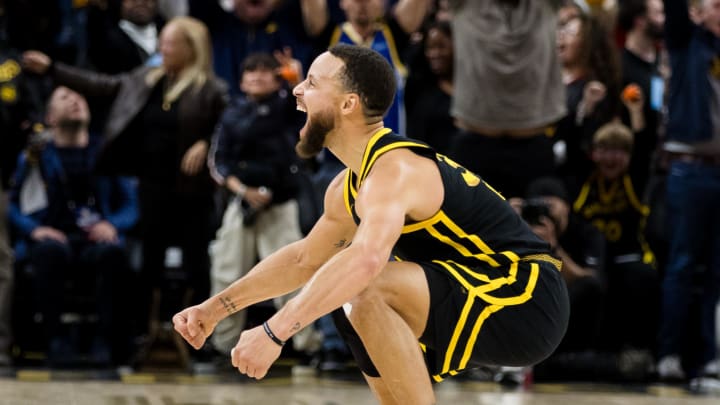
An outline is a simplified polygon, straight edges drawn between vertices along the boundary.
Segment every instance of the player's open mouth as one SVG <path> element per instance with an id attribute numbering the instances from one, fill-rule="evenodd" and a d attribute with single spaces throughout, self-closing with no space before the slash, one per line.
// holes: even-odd
<path id="1" fill-rule="evenodd" d="M 304 112 L 306 113 L 307 111 L 304 106 L 299 103 L 296 104 L 296 109 L 299 111 Z"/>

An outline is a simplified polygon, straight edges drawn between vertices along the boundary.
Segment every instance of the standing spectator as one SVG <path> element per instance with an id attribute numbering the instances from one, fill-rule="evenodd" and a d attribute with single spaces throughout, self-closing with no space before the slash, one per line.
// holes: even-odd
<path id="1" fill-rule="evenodd" d="M 127 72 L 143 64 L 153 55 L 157 52 L 158 38 L 158 33 L 162 25 L 162 21 L 158 13 L 157 0 L 104 0 L 92 5 L 89 10 L 88 33 L 89 42 L 88 47 L 89 58 L 95 69 L 103 73 L 114 74 Z"/>
<path id="2" fill-rule="evenodd" d="M 63 286 L 68 281 L 95 289 L 96 311 L 99 321 L 98 331 L 92 342 L 91 352 L 94 361 L 105 365 L 111 361 L 111 344 L 123 330 L 122 310 L 128 303 L 126 291 L 129 274 L 129 268 L 123 245 L 123 233 L 134 225 L 138 216 L 137 200 L 135 187 L 129 180 L 117 177 L 95 176 L 92 169 L 98 146 L 91 142 L 88 132 L 89 112 L 85 99 L 79 94 L 65 87 L 58 87 L 52 94 L 48 104 L 47 119 L 51 140 L 37 151 L 21 154 L 10 197 L 10 222 L 20 236 L 14 249 L 19 262 L 27 261 L 32 264 L 34 275 L 32 282 L 37 305 L 42 315 L 50 365 L 58 365 L 70 360 L 69 356 L 74 350 L 60 334 L 60 314 L 63 308 Z"/>
<path id="3" fill-rule="evenodd" d="M 640 350 L 648 359 L 655 346 L 659 309 L 659 275 L 653 266 L 654 258 L 644 238 L 644 230 L 650 208 L 640 202 L 639 194 L 628 171 L 633 149 L 633 134 L 630 129 L 620 123 L 612 122 L 601 127 L 593 138 L 592 156 L 596 169 L 584 183 L 580 193 L 573 205 L 573 210 L 602 233 L 606 241 L 607 305 L 607 313 L 603 336 L 603 346 L 615 352 L 622 350 Z"/>
<path id="4" fill-rule="evenodd" d="M 663 36 L 665 15 L 662 0 L 627 0 L 620 3 L 618 20 L 620 28 L 626 32 L 626 40 L 622 55 L 622 83 L 623 87 L 633 84 L 638 86 L 644 99 L 642 115 L 644 125 L 639 127 L 632 122 L 630 115 L 625 114 L 623 121 L 635 131 L 634 151 L 631 162 L 630 172 L 640 191 L 647 180 L 652 162 L 652 157 L 657 144 L 661 112 L 664 102 L 664 78 L 661 72 L 661 54 L 659 50 Z"/>
<path id="5" fill-rule="evenodd" d="M 297 1 L 279 0 L 232 0 L 233 7 L 230 13 L 220 6 L 219 0 L 189 0 L 189 11 L 191 15 L 203 21 L 210 29 L 214 54 L 214 63 L 216 74 L 228 83 L 239 83 L 242 63 L 246 57 L 252 53 L 281 51 L 288 46 L 292 49 L 293 56 L 301 61 L 303 66 L 307 66 L 312 56 L 311 51 L 301 16 L 300 6 Z M 240 91 L 238 87 L 233 85 L 230 89 L 231 94 L 236 95 Z"/>
<path id="6" fill-rule="evenodd" d="M 414 102 L 409 102 L 409 91 L 406 95 L 405 103 L 408 107 L 408 132 L 413 138 L 426 142 L 441 154 L 447 154 L 450 145 L 457 131 L 450 113 L 450 107 L 454 89 L 453 82 L 453 48 L 451 27 L 449 22 L 435 22 L 428 26 L 423 37 L 423 63 L 417 66 L 421 73 L 416 75 L 414 71 L 410 72 L 410 77 L 414 77 Z M 411 90 L 410 85 L 412 81 L 408 80 L 408 90 Z"/>
<path id="7" fill-rule="evenodd" d="M 397 91 L 392 105 L 384 118 L 385 126 L 400 134 L 405 136 L 405 111 L 403 102 L 404 84 L 407 77 L 407 70 L 403 59 L 412 33 L 419 29 L 430 8 L 430 0 L 400 0 L 388 10 L 386 0 L 340 0 L 340 6 L 347 21 L 338 25 L 331 23 L 327 0 L 303 0 L 303 16 L 309 34 L 314 36 L 319 48 L 323 50 L 337 43 L 343 43 L 368 47 L 380 53 L 394 68 L 396 75 Z"/>
<path id="8" fill-rule="evenodd" d="M 567 115 L 557 125 L 556 140 L 565 146 L 564 160 L 559 167 L 559 173 L 568 185 L 571 194 L 575 194 L 580 184 L 590 173 L 593 167 L 590 155 L 592 136 L 598 128 L 618 115 L 620 104 L 620 68 L 617 54 L 608 32 L 596 17 L 583 14 L 571 14 L 568 18 L 559 22 L 557 44 L 558 55 L 562 64 L 563 80 L 567 90 L 566 97 Z"/>
<path id="9" fill-rule="evenodd" d="M 244 94 L 234 99 L 222 116 L 214 138 L 210 162 L 213 178 L 231 193 L 223 219 L 223 223 L 210 247 L 212 294 L 218 293 L 243 276 L 255 265 L 258 258 L 263 259 L 282 247 L 301 239 L 297 198 L 298 184 L 296 176 L 299 163 L 293 148 L 295 135 L 301 125 L 301 118 L 296 109 L 296 102 L 278 74 L 281 65 L 270 53 L 259 53 L 248 56 L 243 65 L 240 85 Z M 219 324 L 212 338 L 214 348 L 224 354 L 234 347 L 245 326 L 246 311 L 240 311 Z M 296 350 L 304 350 L 298 338 L 295 342 Z M 276 299 L 278 309 L 287 300 Z M 294 66 L 300 67 L 297 60 Z"/>
<path id="10" fill-rule="evenodd" d="M 451 149 L 450 156 L 468 169 L 482 176 L 502 193 L 508 196 L 522 196 L 528 184 L 535 178 L 554 173 L 552 141 L 548 130 L 565 114 L 564 95 L 560 67 L 555 51 L 556 11 L 559 2 L 554 0 L 499 0 L 477 1 L 450 0 L 455 54 L 454 81 L 463 85 L 455 89 L 451 112 L 461 130 Z"/>
<path id="11" fill-rule="evenodd" d="M 715 312 L 720 292 L 720 218 L 717 213 L 720 198 L 720 0 L 700 0 L 693 3 L 690 11 L 687 1 L 665 0 L 666 18 L 666 45 L 670 56 L 671 72 L 669 87 L 667 139 L 663 149 L 671 154 L 672 161 L 667 181 L 667 207 L 668 223 L 671 230 L 668 262 L 663 283 L 663 303 L 660 335 L 658 372 L 661 379 L 685 378 L 686 371 L 717 376 L 720 368 L 715 341 Z M 701 340 L 697 345 L 700 357 L 699 367 L 686 362 L 687 371 L 683 369 L 680 356 L 683 351 L 681 344 L 693 290 L 693 281 L 699 269 L 703 269 L 701 313 Z"/>
<path id="12" fill-rule="evenodd" d="M 213 200 L 213 185 L 205 163 L 211 136 L 226 103 L 226 86 L 214 78 L 211 66 L 211 53 L 207 29 L 200 21 L 187 17 L 177 17 L 164 27 L 160 37 L 160 49 L 164 62 L 159 68 L 140 67 L 127 74 L 113 76 L 97 74 L 51 61 L 46 55 L 32 51 L 24 53 L 24 64 L 27 69 L 39 73 L 50 73 L 57 82 L 77 89 L 83 93 L 111 98 L 113 102 L 104 132 L 105 142 L 96 165 L 101 172 L 130 173 L 139 177 L 143 254 L 143 265 L 152 287 L 160 287 L 164 268 L 180 268 L 188 278 L 187 283 L 199 298 L 209 293 L 209 260 L 207 248 L 212 234 Z"/>

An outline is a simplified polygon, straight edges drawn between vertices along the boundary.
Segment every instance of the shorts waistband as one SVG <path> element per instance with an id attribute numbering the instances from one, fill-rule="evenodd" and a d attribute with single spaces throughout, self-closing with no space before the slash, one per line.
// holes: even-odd
<path id="1" fill-rule="evenodd" d="M 540 261 L 548 263 L 554 266 L 558 271 L 562 271 L 562 261 L 554 257 L 549 254 L 532 254 L 534 255 L 529 255 L 521 257 L 519 261 Z"/>

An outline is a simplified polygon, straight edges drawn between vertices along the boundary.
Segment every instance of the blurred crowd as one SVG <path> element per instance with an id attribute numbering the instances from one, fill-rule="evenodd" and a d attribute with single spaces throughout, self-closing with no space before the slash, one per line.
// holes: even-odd
<path id="1" fill-rule="evenodd" d="M 700 376 L 719 378 L 717 317 L 720 288 L 720 45 L 720 0 L 0 0 L 0 366 L 22 365 L 38 359 L 49 367 L 143 365 L 150 343 L 175 312 L 225 288 L 263 258 L 306 234 L 321 213 L 324 190 L 343 166 L 327 150 L 309 160 L 294 153 L 299 129 L 306 123 L 291 94 L 315 57 L 337 42 L 373 48 L 395 68 L 398 91 L 384 122 L 393 131 L 426 143 L 476 173 L 501 193 L 563 262 L 563 274 L 570 293 L 572 313 L 568 332 L 556 353 L 530 370 L 492 369 L 493 379 L 518 383 L 532 372 L 536 379 L 582 379 L 683 381 Z M 308 366 L 326 373 L 352 370 L 351 356 L 329 317 L 324 317 L 293 338 L 292 351 Z M 248 309 L 223 320 L 204 349 L 190 353 L 188 364 L 230 368 L 228 354 L 242 330 L 264 316 Z M 263 304 L 266 311 L 282 306 L 288 296 Z"/>

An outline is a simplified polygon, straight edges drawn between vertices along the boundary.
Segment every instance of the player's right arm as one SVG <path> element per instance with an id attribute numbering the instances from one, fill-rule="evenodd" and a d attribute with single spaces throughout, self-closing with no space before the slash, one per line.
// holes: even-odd
<path id="1" fill-rule="evenodd" d="M 215 295 L 198 305 L 186 309 L 172 317 L 175 328 L 194 348 L 200 348 L 219 322 L 226 317 L 253 304 L 292 292 L 305 284 L 321 266 L 333 256 L 348 246 L 354 235 L 356 227 L 343 202 L 343 188 L 346 171 L 342 171 L 333 181 L 326 192 L 324 204 L 326 210 L 308 235 L 304 238 L 277 251 L 259 263 L 246 275 Z"/>

